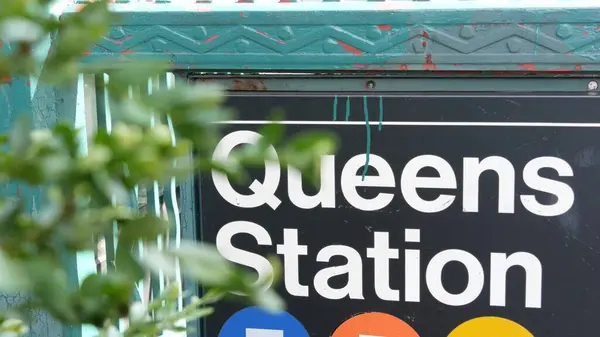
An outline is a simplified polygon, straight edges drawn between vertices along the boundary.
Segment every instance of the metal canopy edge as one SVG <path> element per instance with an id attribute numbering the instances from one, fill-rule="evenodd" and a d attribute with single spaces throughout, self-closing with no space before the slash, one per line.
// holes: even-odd
<path id="1" fill-rule="evenodd" d="M 215 4 L 180 1 L 175 4 L 118 4 L 113 7 L 122 17 L 122 23 L 113 27 L 109 35 L 84 54 L 83 61 L 99 60 L 117 55 L 123 60 L 138 57 L 169 60 L 177 70 L 195 69 L 245 71 L 253 70 L 324 71 L 457 71 L 591 72 L 600 70 L 600 6 L 591 1 L 498 1 L 492 6 L 476 1 L 411 2 L 406 1 L 351 3 L 334 2 L 312 3 L 275 3 L 270 5 L 249 3 Z"/>

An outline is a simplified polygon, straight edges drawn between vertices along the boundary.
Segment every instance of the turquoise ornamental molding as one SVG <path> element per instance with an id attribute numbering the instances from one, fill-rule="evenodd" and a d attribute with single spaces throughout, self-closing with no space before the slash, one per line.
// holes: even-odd
<path id="1" fill-rule="evenodd" d="M 85 54 L 83 61 L 99 60 L 116 55 L 125 60 L 133 56 L 166 59 L 177 69 L 228 70 L 347 71 L 526 71 L 573 72 L 600 70 L 600 4 L 595 1 L 493 1 L 494 7 L 484 5 L 482 1 L 424 1 L 314 2 L 296 3 L 286 0 L 281 2 L 229 3 L 220 0 L 213 3 L 193 0 L 163 1 L 149 4 L 120 0 L 113 8 L 122 15 L 121 23 L 113 27 L 110 34 Z"/>

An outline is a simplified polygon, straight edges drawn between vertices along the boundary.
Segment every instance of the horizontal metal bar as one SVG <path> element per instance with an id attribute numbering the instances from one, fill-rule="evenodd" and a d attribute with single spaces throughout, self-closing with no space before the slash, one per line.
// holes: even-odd
<path id="1" fill-rule="evenodd" d="M 275 78 L 255 77 L 251 78 L 240 77 L 236 78 L 203 78 L 194 80 L 201 82 L 216 83 L 231 91 L 258 92 L 290 91 L 311 92 L 448 92 L 470 91 L 483 92 L 588 92 L 592 94 L 596 93 L 600 94 L 597 83 L 593 85 L 596 80 L 587 78 L 504 78 L 500 77 L 492 78 L 379 78 L 375 77 L 351 78 L 314 78 L 310 79 L 304 78 Z M 589 91 L 588 86 L 597 88 Z"/>

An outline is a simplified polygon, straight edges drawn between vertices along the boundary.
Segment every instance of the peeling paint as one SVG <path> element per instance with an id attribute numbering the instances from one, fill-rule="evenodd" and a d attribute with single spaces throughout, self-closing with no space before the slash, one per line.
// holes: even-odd
<path id="1" fill-rule="evenodd" d="M 270 38 L 269 34 L 266 33 L 258 30 L 256 30 L 257 33 L 265 37 Z"/>
<path id="2" fill-rule="evenodd" d="M 367 96 L 363 96 L 363 107 L 364 115 L 366 130 L 366 142 L 365 163 L 362 174 L 362 181 L 364 181 L 366 174 L 368 170 L 370 158 L 371 136 L 371 132 L 369 115 L 368 110 L 368 103 Z"/>
<path id="3" fill-rule="evenodd" d="M 231 90 L 236 91 L 266 91 L 267 87 L 263 81 L 259 79 L 234 79 L 232 82 Z"/>
<path id="4" fill-rule="evenodd" d="M 214 40 L 219 36 L 217 35 L 213 35 L 208 37 L 203 41 L 206 43 L 210 42 Z"/>
<path id="5" fill-rule="evenodd" d="M 535 64 L 531 63 L 521 63 L 523 64 L 519 64 L 519 66 L 522 70 L 529 71 L 535 71 L 536 69 L 536 68 Z"/>
<path id="6" fill-rule="evenodd" d="M 423 69 L 428 70 L 436 70 L 437 66 L 433 63 L 432 59 L 432 55 L 433 54 L 429 53 L 426 55 L 425 64 L 422 65 Z"/>
<path id="7" fill-rule="evenodd" d="M 351 53 L 354 55 L 363 55 L 363 52 L 359 49 L 355 47 L 338 40 L 338 44 L 346 51 Z"/>

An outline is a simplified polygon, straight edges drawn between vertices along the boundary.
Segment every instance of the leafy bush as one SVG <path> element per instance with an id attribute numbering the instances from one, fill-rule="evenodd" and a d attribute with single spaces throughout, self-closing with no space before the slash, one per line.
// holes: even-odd
<path id="1" fill-rule="evenodd" d="M 101 128 L 88 140 L 87 152 L 76 127 L 65 122 L 48 129 L 31 129 L 27 119 L 19 120 L 10 133 L 0 138 L 4 149 L 0 154 L 0 176 L 3 183 L 14 182 L 42 188 L 47 197 L 38 214 L 30 214 L 18 196 L 4 196 L 0 202 L 0 291 L 21 291 L 30 294 L 30 300 L 3 313 L 0 322 L 0 337 L 17 336 L 26 332 L 24 320 L 29 309 L 45 310 L 62 323 L 72 325 L 90 324 L 97 327 L 101 336 L 158 336 L 165 330 L 180 331 L 182 321 L 198 319 L 212 313 L 211 305 L 234 291 L 247 294 L 244 300 L 276 310 L 283 307 L 281 299 L 271 290 L 264 291 L 249 273 L 223 259 L 212 245 L 184 241 L 176 247 L 161 250 L 156 243 L 157 237 L 168 235 L 170 224 L 154 214 L 144 214 L 128 202 L 131 191 L 137 187 L 147 187 L 158 181 L 161 186 L 172 179 L 186 179 L 191 172 L 221 170 L 242 181 L 245 166 L 263 166 L 267 144 L 277 145 L 283 162 L 313 173 L 321 155 L 331 153 L 336 145 L 330 136 L 319 134 L 301 134 L 282 143 L 282 132 L 276 124 L 264 126 L 264 143 L 240 150 L 226 162 L 213 162 L 210 156 L 220 136 L 218 121 L 235 118 L 231 112 L 222 107 L 225 95 L 220 88 L 179 82 L 172 87 L 157 87 L 149 94 L 143 87 L 169 70 L 169 64 L 150 62 L 121 62 L 114 60 L 100 64 L 83 64 L 80 56 L 105 34 L 118 17 L 109 11 L 108 1 L 96 1 L 60 19 L 48 15 L 49 0 L 3 0 L 0 9 L 0 39 L 10 47 L 0 54 L 0 77 L 27 76 L 57 87 L 75 80 L 78 74 L 108 74 L 109 82 L 99 81 L 109 96 L 113 125 L 111 133 Z M 63 256 L 96 249 L 98 238 L 114 235 L 115 227 L 118 246 L 109 272 L 89 275 L 78 289 L 69 283 Z M 193 298 L 188 306 L 178 309 L 178 299 L 181 295 L 180 283 L 172 281 L 160 296 L 149 303 L 131 303 L 133 289 L 147 272 L 162 273 L 170 280 L 175 280 L 180 270 L 210 290 L 203 298 Z M 51 36 L 53 45 L 45 60 L 37 60 L 33 53 Z M 116 327 L 122 318 L 129 318 L 129 327 L 120 333 Z M 143 254 L 134 254 L 140 242 L 144 242 Z"/>

